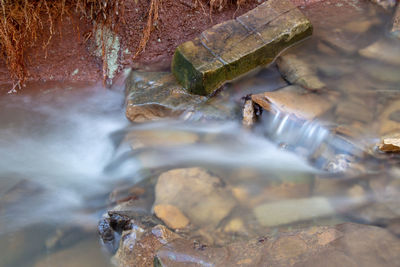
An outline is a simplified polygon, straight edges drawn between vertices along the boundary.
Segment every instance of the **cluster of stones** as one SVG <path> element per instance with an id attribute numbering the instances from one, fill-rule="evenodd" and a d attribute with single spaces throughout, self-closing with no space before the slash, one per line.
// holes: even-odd
<path id="1" fill-rule="evenodd" d="M 319 176 L 307 175 L 279 177 L 276 183 L 262 184 L 250 174 L 246 173 L 258 189 L 257 193 L 247 184 L 231 184 L 203 167 L 173 169 L 160 174 L 152 186 L 153 195 L 147 197 L 151 212 L 143 214 L 144 208 L 137 207 L 138 202 L 130 201 L 118 206 L 106 215 L 100 225 L 103 242 L 115 244 L 115 235 L 121 236 L 114 259 L 119 266 L 182 266 L 186 264 L 222 266 L 280 266 L 284 265 L 319 266 L 323 259 L 333 264 L 376 266 L 392 266 L 399 262 L 399 242 L 395 235 L 400 233 L 398 221 L 399 211 L 395 199 L 398 195 L 399 182 L 388 174 L 383 180 L 366 179 L 367 187 L 352 181 L 332 181 Z M 285 48 L 311 34 L 312 27 L 308 19 L 288 0 L 269 0 L 250 12 L 235 19 L 219 24 L 204 32 L 197 38 L 179 46 L 174 56 L 171 73 L 132 72 L 127 80 L 127 116 L 133 123 L 186 115 L 208 102 L 221 85 L 257 67 L 270 63 Z M 314 121 L 333 111 L 339 122 L 332 131 L 332 143 L 327 152 L 317 151 L 313 157 L 327 157 L 324 168 L 333 172 L 344 172 L 351 168 L 365 174 L 355 162 L 354 156 L 360 156 L 362 149 L 346 139 L 364 134 L 362 125 L 379 118 L 378 133 L 383 137 L 379 149 L 385 152 L 400 152 L 400 125 L 399 100 L 391 100 L 375 114 L 357 96 L 349 84 L 339 85 L 345 88 L 329 88 L 329 84 L 319 78 L 318 72 L 333 78 L 351 73 L 346 60 L 336 60 L 340 67 L 335 69 L 322 62 L 314 65 L 295 53 L 288 52 L 279 56 L 275 62 L 287 85 L 275 91 L 260 93 L 247 96 L 243 111 L 243 125 L 251 128 L 259 118 L 258 110 L 264 110 L 273 115 L 282 114 L 299 125 Z M 318 50 L 335 57 L 338 52 L 381 61 L 390 65 L 399 65 L 400 51 L 389 44 L 387 39 L 381 39 L 360 49 L 354 43 L 338 41 L 334 36 L 325 36 L 317 45 Z M 192 133 L 172 132 L 156 134 L 149 131 L 135 132 L 129 141 L 134 149 L 154 146 L 185 145 L 197 143 L 200 137 Z M 327 218 L 338 213 L 358 220 L 385 225 L 387 229 L 348 223 L 327 227 L 314 227 L 247 240 L 261 229 L 270 229 L 310 222 L 318 218 Z M 351 22 L 343 26 L 350 32 L 357 33 L 367 30 L 380 22 L 372 20 Z M 386 75 L 385 82 L 399 83 L 397 75 Z M 392 32 L 397 32 L 399 11 L 398 6 Z M 374 69 L 366 65 L 362 70 L 374 76 Z M 236 214 L 243 207 L 247 208 L 249 214 Z M 367 101 L 377 95 L 371 91 Z M 332 197 L 344 193 L 342 200 Z M 354 106 L 360 111 L 354 115 Z M 373 200 L 374 205 L 365 205 Z"/>
<path id="2" fill-rule="evenodd" d="M 262 65 L 272 62 L 279 52 L 300 40 L 312 34 L 312 26 L 309 20 L 288 0 L 271 0 L 265 2 L 249 12 L 235 19 L 221 23 L 205 31 L 197 38 L 182 44 L 176 50 L 172 64 L 172 75 L 167 73 L 158 73 L 145 77 L 139 73 L 133 72 L 127 81 L 127 116 L 131 121 L 138 122 L 158 119 L 175 115 L 179 115 L 196 105 L 205 101 L 205 98 L 195 95 L 209 95 L 213 93 L 223 84 Z M 156 78 L 161 82 L 152 84 L 145 81 Z"/>

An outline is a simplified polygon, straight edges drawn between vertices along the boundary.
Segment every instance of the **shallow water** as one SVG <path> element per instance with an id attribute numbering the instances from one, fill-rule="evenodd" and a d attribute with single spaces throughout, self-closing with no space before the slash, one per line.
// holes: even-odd
<path id="1" fill-rule="evenodd" d="M 223 233 L 206 241 L 219 245 L 260 236 L 271 231 L 282 231 L 313 225 L 329 225 L 348 221 L 382 226 L 392 230 L 391 222 L 400 217 L 400 171 L 398 167 L 399 157 L 387 157 L 374 151 L 374 144 L 379 140 L 384 109 L 399 98 L 400 71 L 398 65 L 377 59 L 364 57 L 357 52 L 377 40 L 382 40 L 392 49 L 399 51 L 400 43 L 386 35 L 390 17 L 372 5 L 359 5 L 354 1 L 344 1 L 356 5 L 343 11 L 342 6 L 327 1 L 305 10 L 315 26 L 314 37 L 284 52 L 292 53 L 316 68 L 315 73 L 337 97 L 333 106 L 322 116 L 311 122 L 300 122 L 282 113 L 269 114 L 264 112 L 262 119 L 253 130 L 245 129 L 240 123 L 240 109 L 245 95 L 277 90 L 287 85 L 274 64 L 259 72 L 229 85 L 213 100 L 212 105 L 222 106 L 236 115 L 225 120 L 204 120 L 205 109 L 183 115 L 181 119 L 131 126 L 124 116 L 124 95 L 122 85 L 107 91 L 99 86 L 43 85 L 40 90 L 2 97 L 0 105 L 0 266 L 54 266 L 55 262 L 68 262 L 72 266 L 109 266 L 109 255 L 102 249 L 97 237 L 97 224 L 102 214 L 126 196 L 122 192 L 169 169 L 198 166 L 208 169 L 237 192 L 245 192 L 242 204 L 224 220 L 241 218 L 247 232 L 237 234 Z M 282 207 L 309 208 L 308 202 L 330 204 L 298 219 L 287 215 L 271 221 L 267 218 L 255 218 L 254 210 L 265 209 L 270 212 L 277 208 L 263 204 L 284 203 Z M 335 130 L 339 126 L 351 132 L 351 138 Z M 360 29 L 365 21 L 374 21 L 368 29 Z M 298 207 L 298 199 L 308 199 L 302 207 Z M 344 48 L 336 47 L 337 42 L 345 44 Z M 149 184 L 150 192 L 155 184 Z M 348 103 L 344 108 L 338 106 Z M 187 236 L 197 235 L 189 232 Z"/>

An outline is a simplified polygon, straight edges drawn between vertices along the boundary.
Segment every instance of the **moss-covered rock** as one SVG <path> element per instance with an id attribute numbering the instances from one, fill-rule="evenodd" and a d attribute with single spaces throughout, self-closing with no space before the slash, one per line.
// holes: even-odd
<path id="1" fill-rule="evenodd" d="M 212 93 L 225 82 L 233 79 L 259 66 L 272 62 L 279 52 L 294 43 L 312 34 L 312 26 L 309 20 L 288 0 L 270 0 L 234 20 L 230 20 L 217 25 L 205 31 L 197 38 L 180 45 L 175 52 L 172 64 L 172 72 L 180 83 L 193 94 L 207 95 Z"/>

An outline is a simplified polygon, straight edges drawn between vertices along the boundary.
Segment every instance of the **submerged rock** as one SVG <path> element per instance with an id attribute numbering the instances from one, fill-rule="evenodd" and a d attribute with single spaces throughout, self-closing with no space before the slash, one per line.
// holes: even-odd
<path id="1" fill-rule="evenodd" d="M 221 248 L 198 246 L 194 245 L 193 241 L 178 239 L 165 245 L 156 253 L 155 266 L 167 267 L 172 266 L 176 267 L 185 266 L 290 266 L 372 266 L 395 266 L 400 260 L 400 242 L 398 238 L 383 228 L 349 223 L 345 223 L 331 227 L 313 227 L 305 230 L 271 235 L 244 242 L 237 242 Z"/>
<path id="2" fill-rule="evenodd" d="M 382 61 L 391 64 L 400 65 L 400 46 L 392 41 L 390 40 L 382 39 L 364 48 L 359 51 L 359 54 L 367 58 L 370 58 L 378 61 Z"/>
<path id="3" fill-rule="evenodd" d="M 323 88 L 327 86 L 318 78 L 316 71 L 313 66 L 300 59 L 294 54 L 288 54 L 280 56 L 277 60 L 277 63 L 279 70 L 285 79 L 289 82 L 293 84 L 297 84 L 307 89 L 314 90 L 318 90 Z"/>
<path id="4" fill-rule="evenodd" d="M 289 86 L 276 91 L 253 95 L 252 100 L 266 110 L 272 112 L 280 111 L 285 114 L 292 115 L 303 120 L 311 120 L 321 115 L 330 109 L 333 105 L 329 98 L 332 96 L 325 97 L 322 95 L 316 94 L 305 89 L 299 86 Z"/>
<path id="5" fill-rule="evenodd" d="M 177 116 L 199 104 L 207 100 L 207 98 L 189 94 L 178 84 L 172 74 L 165 72 L 149 72 L 133 71 L 126 80 L 126 115 L 128 119 L 134 122 L 142 122 L 152 120 L 159 120 L 166 117 Z"/>
<path id="6" fill-rule="evenodd" d="M 288 0 L 271 0 L 265 2 L 247 13 L 235 19 L 221 23 L 205 31 L 197 38 L 180 45 L 176 50 L 172 64 L 172 71 L 180 83 L 191 92 L 202 95 L 208 95 L 212 93 L 225 82 L 233 79 L 259 66 L 270 63 L 280 51 L 294 43 L 312 34 L 312 26 L 308 19 Z"/>
<path id="7" fill-rule="evenodd" d="M 228 187 L 224 185 L 221 179 L 208 173 L 205 169 L 199 168 L 188 168 L 184 169 L 176 169 L 165 172 L 161 174 L 156 185 L 155 191 L 156 197 L 154 205 L 154 210 L 159 205 L 173 205 L 183 213 L 189 219 L 192 224 L 199 226 L 207 226 L 216 227 L 230 212 L 236 204 L 234 199 Z M 166 214 L 172 216 L 175 214 Z M 172 220 L 172 218 L 165 221 Z"/>
<path id="8" fill-rule="evenodd" d="M 327 198 L 321 197 L 313 197 L 309 198 L 286 200 L 269 202 L 255 207 L 253 211 L 259 223 L 264 226 L 271 227 L 315 219 L 321 217 L 325 217 L 335 213 L 334 207 Z"/>

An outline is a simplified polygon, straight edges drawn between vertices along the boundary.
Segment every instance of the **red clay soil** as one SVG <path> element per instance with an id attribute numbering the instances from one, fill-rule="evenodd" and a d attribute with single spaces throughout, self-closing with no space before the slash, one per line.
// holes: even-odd
<path id="1" fill-rule="evenodd" d="M 127 48 L 131 51 L 131 55 L 120 55 L 122 65 L 127 66 L 139 67 L 154 66 L 161 68 L 168 68 L 175 49 L 178 45 L 197 36 L 203 31 L 213 25 L 240 15 L 250 10 L 259 4 L 257 0 L 248 0 L 238 8 L 235 4 L 229 4 L 220 11 L 213 11 L 211 15 L 207 0 L 201 0 L 202 5 L 194 6 L 195 0 L 163 0 L 159 12 L 159 18 L 145 49 L 139 56 L 132 61 L 131 57 L 136 50 L 147 20 L 147 14 L 150 0 L 126 0 L 125 5 L 125 12 L 121 15 L 125 23 L 118 26 L 118 35 L 122 38 L 121 52 Z M 43 40 L 48 40 L 48 32 L 46 26 L 35 47 L 30 48 L 26 53 L 28 76 L 28 82 L 51 81 L 61 81 L 68 82 L 75 81 L 96 82 L 102 79 L 102 61 L 93 55 L 92 49 L 94 40 L 91 36 L 92 23 L 85 19 L 80 19 L 76 14 L 69 17 L 65 17 L 58 24 L 58 33 L 51 40 L 47 48 L 43 50 Z M 10 91 L 14 84 L 3 60 L 0 60 L 0 95 Z M 307 5 L 321 0 L 291 0 L 298 5 Z"/>

